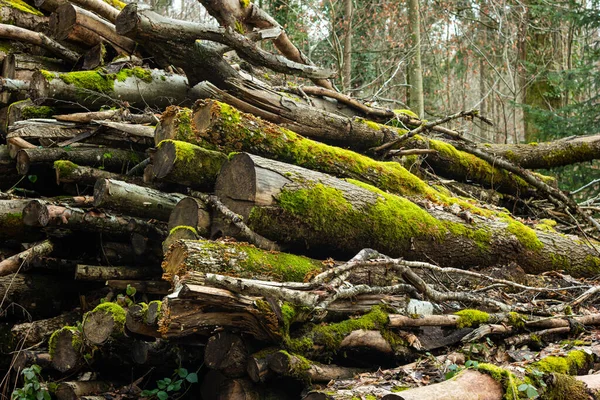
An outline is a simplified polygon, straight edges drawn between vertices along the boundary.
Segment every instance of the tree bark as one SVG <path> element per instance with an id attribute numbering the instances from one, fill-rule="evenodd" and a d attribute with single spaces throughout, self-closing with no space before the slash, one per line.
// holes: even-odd
<path id="1" fill-rule="evenodd" d="M 328 382 L 332 380 L 348 379 L 352 378 L 363 370 L 357 368 L 343 367 L 331 364 L 323 364 L 310 361 L 284 351 L 279 351 L 269 357 L 269 367 L 277 373 L 282 375 L 301 379 L 310 382 Z"/>
<path id="2" fill-rule="evenodd" d="M 128 236 L 132 233 L 137 233 L 157 239 L 161 239 L 166 237 L 166 232 L 161 223 L 155 223 L 135 218 L 128 218 L 95 211 L 86 211 L 76 208 L 51 205 L 38 200 L 33 200 L 25 207 L 24 216 L 29 226 L 65 228 L 75 230 L 98 232 L 103 232 L 115 235 L 124 235 Z"/>
<path id="3" fill-rule="evenodd" d="M 94 186 L 97 181 L 106 179 L 123 181 L 138 185 L 144 182 L 138 177 L 125 175 L 87 166 L 80 166 L 68 160 L 58 160 L 54 162 L 54 168 L 56 172 L 56 179 L 57 185 L 64 183 L 72 183 L 84 185 Z"/>
<path id="4" fill-rule="evenodd" d="M 45 241 L 34 244 L 26 250 L 15 255 L 5 259 L 0 262 L 0 276 L 4 276 L 10 274 L 19 272 L 20 269 L 28 263 L 39 257 L 47 256 L 54 251 L 54 243 L 49 240 L 45 240 Z"/>
<path id="5" fill-rule="evenodd" d="M 81 32 L 70 32 L 75 27 L 81 27 L 88 31 L 109 42 L 113 45 L 118 52 L 126 54 L 133 54 L 136 49 L 136 43 L 130 39 L 119 35 L 116 31 L 115 26 L 107 21 L 88 11 L 69 3 L 65 3 L 57 8 L 55 12 L 58 18 L 57 30 L 55 34 L 58 40 L 64 40 L 73 36 L 77 37 L 81 35 Z M 102 42 L 85 43 L 91 46 L 94 46 Z"/>
<path id="6" fill-rule="evenodd" d="M 16 342 L 21 344 L 25 348 L 41 343 L 46 342 L 47 340 L 54 331 L 66 325 L 72 325 L 77 321 L 81 319 L 81 310 L 75 310 L 51 318 L 38 320 L 32 322 L 28 322 L 15 325 L 11 330 L 11 332 Z"/>
<path id="7" fill-rule="evenodd" d="M 123 173 L 142 159 L 142 155 L 136 152 L 125 150 L 99 147 L 97 148 L 80 148 L 68 150 L 60 148 L 46 148 L 24 149 L 20 150 L 17 154 L 17 171 L 22 175 L 26 175 L 32 164 L 53 163 L 58 160 L 66 160 L 78 164 L 101 167 L 107 170 L 117 172 Z"/>
<path id="8" fill-rule="evenodd" d="M 132 184 L 117 180 L 109 179 L 101 179 L 96 182 L 94 189 L 94 206 L 106 209 L 116 210 L 121 213 L 138 217 L 154 218 L 163 221 L 168 221 L 171 213 L 178 201 L 186 196 L 176 193 L 165 193 L 161 191 Z"/>
<path id="9" fill-rule="evenodd" d="M 109 280 L 122 280 L 143 279 L 159 277 L 160 269 L 149 268 L 109 266 L 96 266 L 79 264 L 76 268 L 75 276 L 75 280 L 92 281 L 99 281 L 103 282 Z"/>
<path id="10" fill-rule="evenodd" d="M 161 338 L 161 334 L 159 333 L 156 318 L 148 318 L 148 306 L 145 307 L 139 304 L 135 304 L 128 308 L 127 312 L 125 325 L 128 332 L 147 337 Z M 152 302 L 153 307 L 156 307 L 156 302 Z M 153 312 L 150 316 L 153 316 L 157 312 Z"/>
<path id="11" fill-rule="evenodd" d="M 327 256 L 351 257 L 367 246 L 391 256 L 415 260 L 434 261 L 448 267 L 466 268 L 477 265 L 500 265 L 515 260 L 527 273 L 537 273 L 558 268 L 567 270 L 576 275 L 593 274 L 600 260 L 592 248 L 566 236 L 534 230 L 509 217 L 483 213 L 481 217 L 468 222 L 445 211 L 423 208 L 403 198 L 385 193 L 368 185 L 353 181 L 347 182 L 313 171 L 242 153 L 233 157 L 223 168 L 216 185 L 216 192 L 231 210 L 243 216 L 250 228 L 259 234 L 303 251 L 314 249 L 327 248 Z"/>
<path id="12" fill-rule="evenodd" d="M 36 231 L 28 227 L 27 227 L 23 220 L 23 210 L 30 200 L 24 199 L 16 199 L 12 200 L 0 200 L 0 240 L 14 239 L 19 240 L 27 238 L 36 240 L 42 235 L 34 233 Z M 29 235 L 33 233 L 33 237 Z"/>
<path id="13" fill-rule="evenodd" d="M 49 38 L 41 32 L 36 32 L 26 29 L 11 25 L 0 24 L 0 38 L 8 39 L 32 44 L 43 48 L 51 52 L 57 56 L 72 64 L 76 63 L 80 56 L 80 55 L 73 51 L 68 49 L 57 42 Z"/>
<path id="14" fill-rule="evenodd" d="M 39 351 L 21 350 L 14 356 L 12 369 L 19 375 L 24 369 L 29 367 L 35 364 L 42 368 L 46 368 L 51 367 L 51 359 L 50 354 L 44 351 Z"/>
<path id="15" fill-rule="evenodd" d="M 408 18 L 410 22 L 410 45 L 412 54 L 411 58 L 411 62 L 408 69 L 410 88 L 410 106 L 413 108 L 420 118 L 424 118 L 423 73 L 422 75 L 421 56 L 420 14 L 419 5 L 419 0 L 408 0 Z"/>
<path id="16" fill-rule="evenodd" d="M 59 383 L 55 393 L 58 400 L 77 400 L 81 398 L 81 396 L 101 394 L 110 390 L 112 386 L 108 383 L 103 381 L 72 381 L 70 382 L 63 382 Z"/>
<path id="17" fill-rule="evenodd" d="M 4 2 L 0 8 L 0 21 L 5 21 L 17 27 L 28 29 L 33 31 L 42 32 L 46 30 L 48 25 L 48 17 L 45 16 L 40 12 L 27 4 L 24 5 L 19 3 L 11 2 Z"/>

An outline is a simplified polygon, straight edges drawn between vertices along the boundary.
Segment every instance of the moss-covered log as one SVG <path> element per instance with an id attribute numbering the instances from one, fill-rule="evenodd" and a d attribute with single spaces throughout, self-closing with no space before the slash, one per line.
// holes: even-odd
<path id="1" fill-rule="evenodd" d="M 184 76 L 168 74 L 163 71 L 157 70 L 150 71 L 137 67 L 133 69 L 124 69 L 116 74 L 105 74 L 99 71 L 82 71 L 66 73 L 55 73 L 47 71 L 41 71 L 35 74 L 31 83 L 31 97 L 44 103 L 60 105 L 66 102 L 75 102 L 93 110 L 98 109 L 106 103 L 107 96 L 118 102 L 127 102 L 132 106 L 143 108 L 149 106 L 155 108 L 162 108 L 174 103 L 183 103 L 187 98 L 188 87 Z"/>
<path id="2" fill-rule="evenodd" d="M 511 261 L 516 262 L 530 274 L 555 269 L 564 269 L 575 275 L 593 275 L 599 270 L 600 259 L 592 248 L 576 238 L 532 229 L 503 213 L 493 213 L 480 208 L 481 215 L 474 215 L 470 222 L 448 211 L 420 206 L 404 198 L 389 194 L 358 181 L 343 181 L 327 175 L 255 156 L 242 153 L 234 156 L 223 168 L 216 185 L 216 194 L 226 202 L 231 210 L 243 216 L 251 229 L 263 236 L 303 251 L 327 248 L 327 256 L 351 257 L 365 247 L 370 247 L 390 256 L 425 261 L 433 260 L 442 265 L 463 268 L 479 265 L 501 265 Z"/>
<path id="3" fill-rule="evenodd" d="M 172 244 L 179 240 L 183 239 L 188 240 L 196 240 L 201 239 L 197 232 L 195 228 L 191 226 L 177 226 L 169 230 L 169 235 L 164 241 L 162 245 L 163 253 L 166 254 Z"/>
<path id="4" fill-rule="evenodd" d="M 524 168 L 533 169 L 547 169 L 576 163 L 589 161 L 600 158 L 600 135 L 592 135 L 588 136 L 576 136 L 548 142 L 521 144 L 484 144 L 478 146 L 483 150 L 498 156 L 501 156 Z"/>
<path id="5" fill-rule="evenodd" d="M 77 164 L 99 167 L 115 172 L 124 172 L 141 161 L 143 157 L 141 153 L 125 150 L 99 147 L 97 148 L 80 148 L 68 150 L 61 148 L 40 148 L 22 149 L 17 154 L 17 171 L 23 175 L 27 174 L 31 166 L 37 164 L 52 164 L 58 160 L 67 160 Z"/>
<path id="6" fill-rule="evenodd" d="M 248 244 L 240 243 L 215 242 L 203 240 L 196 241 L 182 240 L 173 244 L 163 263 L 163 270 L 169 276 L 185 277 L 188 271 L 193 271 L 200 274 L 213 273 L 245 278 L 268 280 L 282 282 L 303 282 L 307 277 L 322 271 L 323 267 L 322 262 L 301 256 L 284 253 L 264 251 Z"/>
<path id="7" fill-rule="evenodd" d="M 94 345 L 101 345 L 108 341 L 111 337 L 120 337 L 124 335 L 124 329 L 126 317 L 126 312 L 119 304 L 106 302 L 99 305 L 85 315 L 82 324 L 82 332 L 86 341 Z"/>
<path id="8" fill-rule="evenodd" d="M 153 218 L 164 221 L 168 221 L 171 213 L 177 203 L 186 196 L 176 193 L 165 193 L 161 191 L 117 180 L 109 179 L 102 179 L 97 181 L 94 187 L 94 206 L 102 208 L 115 210 L 124 214 L 140 217 Z"/>
<path id="9" fill-rule="evenodd" d="M 52 361 L 53 368 L 61 372 L 73 371 L 84 363 L 82 351 L 84 346 L 83 336 L 80 330 L 74 326 L 64 326 L 52 334 L 49 340 L 49 351 Z"/>
<path id="10" fill-rule="evenodd" d="M 205 149 L 186 142 L 169 140 L 166 140 L 158 144 L 158 149 L 153 158 L 153 171 L 156 178 L 175 183 L 186 185 L 198 189 L 212 191 L 218 174 L 222 166 L 227 160 L 227 156 L 222 153 Z"/>
<path id="11" fill-rule="evenodd" d="M 128 307 L 126 316 L 125 325 L 128 333 L 149 337 L 159 338 L 161 336 L 158 330 L 158 318 L 163 304 L 159 301 L 154 301 L 149 304 L 143 303 L 135 304 L 129 307 Z"/>
<path id="12" fill-rule="evenodd" d="M 20 240 L 26 238 L 31 240 L 33 238 L 39 238 L 42 234 L 37 233 L 32 229 L 26 226 L 23 220 L 23 210 L 30 200 L 22 199 L 17 199 L 13 200 L 0 200 L 0 240 L 5 240 L 9 239 Z M 33 233 L 33 237 L 29 235 Z"/>
<path id="13" fill-rule="evenodd" d="M 5 0 L 0 6 L 0 20 L 4 23 L 27 29 L 34 31 L 41 32 L 47 29 L 48 25 L 48 17 L 35 8 L 23 1 L 19 0 Z"/>

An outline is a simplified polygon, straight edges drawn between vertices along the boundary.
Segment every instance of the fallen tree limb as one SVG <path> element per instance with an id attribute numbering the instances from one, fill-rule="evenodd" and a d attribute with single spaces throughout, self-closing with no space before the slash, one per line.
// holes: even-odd
<path id="1" fill-rule="evenodd" d="M 68 49 L 57 42 L 49 38 L 41 32 L 37 32 L 11 25 L 0 24 L 0 37 L 3 38 L 33 44 L 44 48 L 51 52 L 57 56 L 72 64 L 76 63 L 81 56 L 75 52 Z"/>

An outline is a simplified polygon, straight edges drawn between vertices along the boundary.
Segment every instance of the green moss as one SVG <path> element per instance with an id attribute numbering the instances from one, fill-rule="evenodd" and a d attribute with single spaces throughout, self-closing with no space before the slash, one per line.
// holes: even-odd
<path id="1" fill-rule="evenodd" d="M 57 74 L 46 70 L 40 70 L 40 72 L 47 82 L 50 82 L 57 77 Z"/>
<path id="2" fill-rule="evenodd" d="M 373 121 L 368 120 L 361 118 L 355 118 L 355 121 L 359 122 L 359 123 L 367 125 L 370 128 L 376 130 L 380 130 L 382 129 L 382 125 L 377 123 Z"/>
<path id="3" fill-rule="evenodd" d="M 123 329 L 126 319 L 126 311 L 121 306 L 116 303 L 107 302 L 101 304 L 94 308 L 92 313 L 96 313 L 103 312 L 111 315 L 115 325 L 112 331 L 122 333 Z"/>
<path id="4" fill-rule="evenodd" d="M 49 353 L 51 358 L 52 358 L 55 352 L 56 348 L 56 342 L 58 335 L 63 332 L 68 331 L 72 333 L 72 343 L 73 349 L 78 350 L 83 346 L 83 342 L 79 330 L 76 326 L 65 326 L 53 332 L 49 339 L 48 344 Z"/>
<path id="5" fill-rule="evenodd" d="M 457 322 L 457 327 L 459 328 L 472 327 L 487 323 L 491 317 L 488 313 L 477 310 L 471 309 L 466 309 L 457 312 L 454 314 L 459 316 L 460 318 Z"/>
<path id="6" fill-rule="evenodd" d="M 241 7 L 243 8 L 247 8 L 250 4 L 250 0 L 239 0 L 240 4 Z"/>
<path id="7" fill-rule="evenodd" d="M 394 393 L 400 392 L 411 389 L 410 387 L 406 386 L 394 386 L 391 388 L 391 392 Z"/>
<path id="8" fill-rule="evenodd" d="M 283 282 L 287 281 L 304 282 L 306 277 L 322 272 L 323 266 L 320 261 L 301 256 L 273 251 L 265 251 L 245 243 L 228 243 L 200 240 L 203 249 L 198 253 L 198 257 L 207 258 L 215 257 L 215 253 L 219 253 L 218 258 L 227 261 L 228 265 L 218 265 L 215 270 L 203 270 L 203 272 L 212 272 L 244 278 L 267 279 Z M 167 271 L 181 275 L 186 271 Z M 193 270 L 194 265 L 188 267 Z"/>
<path id="9" fill-rule="evenodd" d="M 504 393 L 503 400 L 513 400 L 521 398 L 521 392 L 518 391 L 518 386 L 525 382 L 509 371 L 503 368 L 487 363 L 480 363 L 477 368 L 477 371 L 484 373 L 492 377 L 495 381 L 500 383 L 503 387 Z"/>
<path id="10" fill-rule="evenodd" d="M 556 232 L 554 228 L 557 224 L 556 221 L 549 219 L 543 219 L 539 221 L 540 222 L 533 227 L 537 230 L 538 230 L 546 232 Z"/>
<path id="11" fill-rule="evenodd" d="M 412 111 L 408 109 L 397 109 L 393 110 L 395 114 L 399 114 L 407 116 L 411 118 L 418 119 L 419 119 L 419 116 L 415 113 Z"/>
<path id="12" fill-rule="evenodd" d="M 124 81 L 130 77 L 135 77 L 143 81 L 148 83 L 152 82 L 152 75 L 151 71 L 140 67 L 135 67 L 131 69 L 123 69 L 119 71 L 116 75 L 116 79 L 120 82 Z"/>
<path id="13" fill-rule="evenodd" d="M 243 24 L 238 20 L 236 20 L 234 24 L 235 28 L 235 31 L 241 34 L 245 34 L 245 30 Z"/>
<path id="14" fill-rule="evenodd" d="M 520 314 L 516 312 L 509 312 L 507 315 L 508 323 L 510 326 L 518 328 L 523 328 L 528 318 L 526 315 Z"/>
<path id="15" fill-rule="evenodd" d="M 529 250 L 539 250 L 543 248 L 543 244 L 538 238 L 535 230 L 526 226 L 522 223 L 514 219 L 507 214 L 503 213 L 499 215 L 503 221 L 507 223 L 507 230 L 514 235 L 525 248 Z"/>
<path id="16" fill-rule="evenodd" d="M 374 306 L 370 312 L 358 318 L 350 319 L 340 322 L 327 325 L 318 325 L 314 326 L 300 338 L 294 339 L 286 338 L 286 346 L 295 352 L 304 353 L 311 352 L 316 344 L 325 351 L 330 352 L 336 352 L 344 338 L 352 332 L 358 330 L 373 330 L 384 331 L 389 321 L 387 312 L 380 306 Z"/>
<path id="17" fill-rule="evenodd" d="M 49 118 L 53 116 L 56 112 L 55 108 L 47 106 L 27 106 L 29 107 L 24 107 L 20 110 L 24 119 L 37 118 Z"/>
<path id="18" fill-rule="evenodd" d="M 0 0 L 0 6 L 8 7 L 27 13 L 39 16 L 43 16 L 43 13 L 42 13 L 22 0 Z"/>
<path id="19" fill-rule="evenodd" d="M 181 229 L 186 230 L 188 230 L 192 232 L 196 235 L 198 235 L 198 233 L 196 229 L 190 226 L 185 226 L 181 225 L 183 226 L 177 226 L 173 228 L 169 231 L 169 235 L 170 235 Z"/>
<path id="20" fill-rule="evenodd" d="M 563 400 L 567 399 L 572 400 L 588 400 L 590 397 L 587 391 L 587 386 L 582 382 L 569 375 L 559 374 L 553 374 L 552 379 L 548 380 L 549 384 L 544 392 L 543 400 Z"/>
<path id="21" fill-rule="evenodd" d="M 584 350 L 575 350 L 568 353 L 565 357 L 555 356 L 549 356 L 531 365 L 531 367 L 540 371 L 549 373 L 553 372 L 565 374 L 574 375 L 583 370 L 592 360 L 592 356 L 587 354 Z"/>
<path id="22" fill-rule="evenodd" d="M 76 164 L 70 161 L 66 160 L 58 160 L 54 162 L 54 168 L 61 177 L 64 178 L 69 177 L 79 166 Z"/>
<path id="23" fill-rule="evenodd" d="M 63 73 L 58 76 L 62 81 L 66 83 L 87 91 L 91 91 L 108 94 L 112 93 L 114 90 L 114 75 L 110 74 L 105 74 L 99 71 L 77 71 L 75 72 Z"/>
<path id="24" fill-rule="evenodd" d="M 374 395 L 370 394 L 366 394 L 365 396 L 365 400 L 377 400 L 377 397 Z"/>

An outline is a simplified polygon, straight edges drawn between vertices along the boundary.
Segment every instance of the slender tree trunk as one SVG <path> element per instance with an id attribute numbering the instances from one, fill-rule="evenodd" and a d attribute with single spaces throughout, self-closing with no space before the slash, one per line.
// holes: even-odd
<path id="1" fill-rule="evenodd" d="M 353 7 L 353 0 L 344 0 L 344 35 L 343 54 L 342 83 L 344 93 L 349 93 L 352 75 L 352 29 Z"/>
<path id="2" fill-rule="evenodd" d="M 415 53 L 409 66 L 409 80 L 411 85 L 410 92 L 410 107 L 422 118 L 424 114 L 423 80 L 422 76 L 421 55 L 420 32 L 420 21 L 419 4 L 418 0 L 408 0 L 409 17 L 411 34 L 410 37 L 411 47 Z"/>

